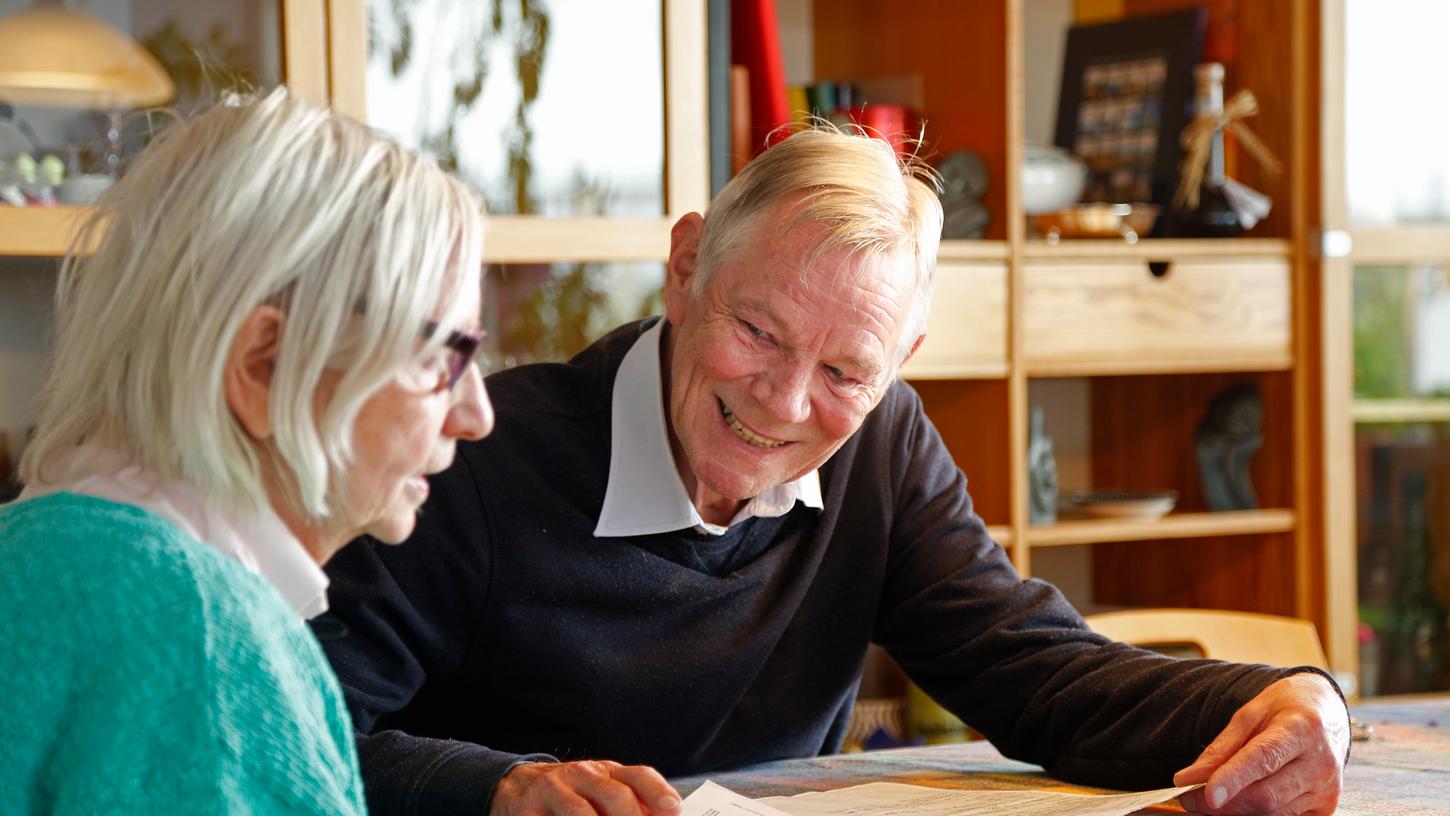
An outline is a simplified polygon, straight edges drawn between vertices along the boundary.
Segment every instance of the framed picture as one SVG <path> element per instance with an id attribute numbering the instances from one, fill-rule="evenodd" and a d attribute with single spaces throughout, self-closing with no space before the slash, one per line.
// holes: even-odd
<path id="1" fill-rule="evenodd" d="M 1155 203 L 1167 214 L 1180 173 L 1181 149 L 1178 136 L 1191 120 L 1194 89 L 1193 71 L 1201 56 L 1206 13 L 1202 7 L 1188 11 L 1073 27 L 1068 32 L 1058 107 L 1055 144 L 1078 155 L 1091 171 L 1082 200 L 1118 203 Z"/>

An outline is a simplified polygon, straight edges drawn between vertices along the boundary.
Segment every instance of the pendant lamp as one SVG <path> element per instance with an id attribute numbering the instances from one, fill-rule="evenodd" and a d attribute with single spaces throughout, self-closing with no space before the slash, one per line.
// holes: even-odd
<path id="1" fill-rule="evenodd" d="M 128 35 L 87 14 L 66 8 L 60 0 L 39 0 L 31 7 L 0 19 L 0 100 L 11 104 L 110 110 L 144 107 L 165 103 L 175 96 L 175 85 L 157 60 Z"/>

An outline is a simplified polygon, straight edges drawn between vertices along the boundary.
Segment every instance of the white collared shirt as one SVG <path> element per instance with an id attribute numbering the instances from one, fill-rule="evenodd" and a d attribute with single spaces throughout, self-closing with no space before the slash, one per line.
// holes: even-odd
<path id="1" fill-rule="evenodd" d="M 291 609 L 304 618 L 312 618 L 327 610 L 328 578 L 309 553 L 270 507 L 255 514 L 231 512 L 211 505 L 199 489 L 154 475 L 110 452 L 81 449 L 71 455 L 84 458 L 88 473 L 57 482 L 28 485 L 17 500 L 23 501 L 61 492 L 66 492 L 139 507 L 171 522 L 188 535 L 208 544 L 273 585 Z"/>
<path id="2" fill-rule="evenodd" d="M 729 528 L 706 523 L 690 500 L 674 463 L 665 420 L 660 352 L 665 319 L 661 319 L 642 334 L 626 354 L 617 372 L 612 395 L 611 456 L 606 494 L 594 534 L 597 538 L 643 535 L 694 528 L 718 536 Z M 818 470 L 813 470 L 795 480 L 771 488 L 748 500 L 731 521 L 731 525 L 755 517 L 779 517 L 790 511 L 797 501 L 817 510 L 823 507 Z"/>

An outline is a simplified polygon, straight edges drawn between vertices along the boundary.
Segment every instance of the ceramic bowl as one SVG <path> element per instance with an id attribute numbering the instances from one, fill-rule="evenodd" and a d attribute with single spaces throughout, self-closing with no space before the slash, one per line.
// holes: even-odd
<path id="1" fill-rule="evenodd" d="M 1087 167 L 1064 149 L 1028 144 L 1024 150 L 1022 172 L 1022 207 L 1027 214 L 1034 214 L 1061 210 L 1076 202 L 1081 195 L 1087 179 Z"/>

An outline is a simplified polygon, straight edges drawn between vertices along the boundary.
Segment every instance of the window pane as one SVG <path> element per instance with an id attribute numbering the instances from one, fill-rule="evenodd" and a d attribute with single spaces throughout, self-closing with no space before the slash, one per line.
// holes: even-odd
<path id="1" fill-rule="evenodd" d="M 1361 695 L 1403 693 L 1450 688 L 1450 484 L 1450 425 L 1422 422 L 1356 425 L 1357 469 L 1358 567 L 1361 661 Z M 1354 275 L 1354 327 L 1355 397 L 1361 400 L 1426 399 L 1450 395 L 1450 285 L 1444 265 L 1357 266 Z"/>
<path id="2" fill-rule="evenodd" d="M 467 0 L 368 0 L 369 52 L 366 77 L 368 118 L 371 125 L 431 154 L 482 193 L 491 212 L 567 216 L 657 217 L 663 213 L 664 122 L 661 0 L 559 0 L 521 4 Z"/>
<path id="3" fill-rule="evenodd" d="M 271 89 L 282 83 L 282 44 L 278 14 L 280 5 L 276 0 L 237 0 L 225 3 L 198 3 L 185 0 L 112 0 L 104 4 L 131 8 L 131 31 L 151 53 L 159 59 L 177 86 L 178 95 L 175 105 L 184 115 L 214 103 L 220 94 L 228 90 L 251 91 Z"/>
<path id="4" fill-rule="evenodd" d="M 1450 277 L 1445 266 L 1428 264 L 1416 266 L 1357 266 L 1354 275 L 1354 325 L 1355 397 L 1372 399 L 1450 395 Z"/>
<path id="5" fill-rule="evenodd" d="M 1444 46 L 1444 32 L 1450 29 L 1450 3 L 1415 0 L 1345 0 L 1345 108 L 1346 182 L 1351 221 L 1355 226 L 1378 226 L 1422 222 L 1450 222 L 1450 155 L 1445 136 L 1450 130 L 1450 106 L 1445 105 L 1445 76 L 1450 73 L 1450 53 Z"/>
<path id="6" fill-rule="evenodd" d="M 526 264 L 489 266 L 485 280 L 484 327 L 488 335 L 485 368 L 490 372 L 530 362 L 565 361 L 594 340 L 623 323 L 663 312 L 661 289 L 665 267 L 659 262 L 617 263 L 600 264 Z"/>
<path id="7" fill-rule="evenodd" d="M 1358 568 L 1361 664 L 1359 693 L 1366 696 L 1450 689 L 1450 427 L 1440 424 L 1359 426 L 1356 431 L 1357 453 Z"/>

